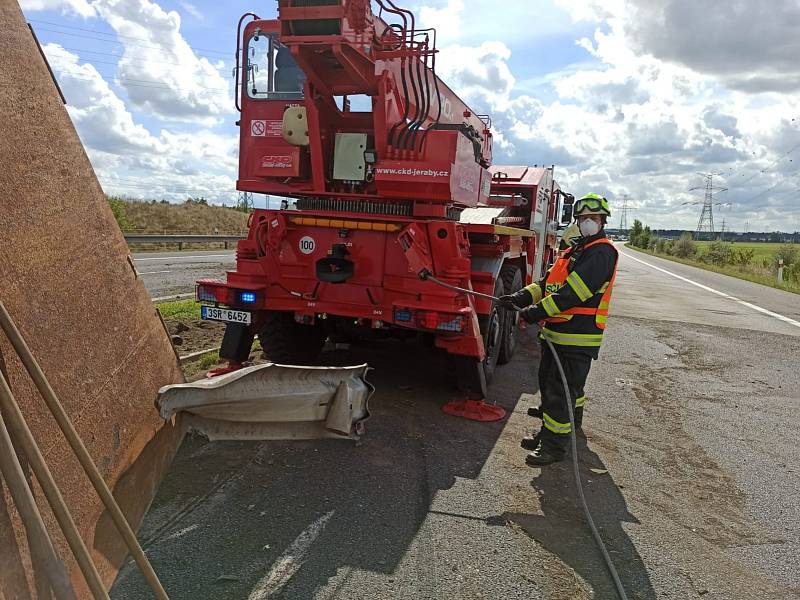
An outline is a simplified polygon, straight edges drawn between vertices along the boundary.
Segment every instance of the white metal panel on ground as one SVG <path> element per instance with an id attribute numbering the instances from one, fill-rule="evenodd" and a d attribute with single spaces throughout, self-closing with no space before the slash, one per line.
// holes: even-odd
<path id="1" fill-rule="evenodd" d="M 356 439 L 363 433 L 364 423 L 369 415 L 367 403 L 374 389 L 365 379 L 369 366 L 327 367 L 296 366 L 267 363 L 244 368 L 221 376 L 189 383 L 164 386 L 159 392 L 157 403 L 163 419 L 169 419 L 181 412 L 189 413 L 185 421 L 189 428 L 198 431 L 211 439 L 309 439 L 325 437 L 344 437 Z"/>

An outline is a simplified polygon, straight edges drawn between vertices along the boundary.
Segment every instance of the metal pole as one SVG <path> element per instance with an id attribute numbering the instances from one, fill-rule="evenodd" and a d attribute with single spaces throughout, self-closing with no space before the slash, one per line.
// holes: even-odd
<path id="1" fill-rule="evenodd" d="M 11 430 L 26 456 L 34 473 L 74 555 L 81 571 L 95 599 L 110 600 L 95 565 L 60 492 L 12 393 L 5 377 L 0 374 L 0 404 Z"/>
<path id="2" fill-rule="evenodd" d="M 143 551 L 134 533 L 96 466 L 51 386 L 10 316 L 2 301 L 0 301 L 0 324 L 43 398 L 111 517 L 132 556 L 141 570 L 149 586 L 158 600 L 168 600 L 168 596 Z"/>
<path id="3" fill-rule="evenodd" d="M 31 558 L 37 573 L 41 570 L 54 593 L 57 600 L 77 600 L 63 563 L 57 555 L 39 511 L 2 416 L 0 413 L 0 472 L 5 480 L 26 532 Z M 39 596 L 43 596 L 40 589 Z M 37 575 L 37 588 L 39 578 Z"/>

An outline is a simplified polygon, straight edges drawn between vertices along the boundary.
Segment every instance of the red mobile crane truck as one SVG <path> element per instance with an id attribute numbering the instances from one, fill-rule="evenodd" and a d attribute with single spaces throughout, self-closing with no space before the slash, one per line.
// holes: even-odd
<path id="1" fill-rule="evenodd" d="M 421 335 L 455 357 L 458 386 L 482 397 L 498 363 L 509 362 L 516 344 L 517 321 L 489 300 L 446 288 L 443 284 L 496 296 L 514 291 L 542 275 L 555 253 L 557 228 L 571 217 L 572 197 L 562 192 L 553 179 L 553 168 L 491 166 L 492 142 L 489 117 L 477 115 L 436 76 L 436 31 L 418 29 L 413 15 L 388 0 L 376 0 L 381 14 L 373 14 L 368 0 L 278 0 L 278 20 L 263 20 L 251 12 L 240 18 L 237 41 L 236 104 L 241 113 L 238 190 L 286 197 L 281 210 L 255 210 L 251 216 L 248 237 L 237 244 L 236 269 L 227 273 L 227 281 L 198 280 L 196 290 L 203 318 L 228 322 L 219 355 L 234 369 L 248 357 L 255 334 L 259 336 L 265 355 L 274 362 L 301 363 L 312 361 L 328 338 L 370 332 Z"/>

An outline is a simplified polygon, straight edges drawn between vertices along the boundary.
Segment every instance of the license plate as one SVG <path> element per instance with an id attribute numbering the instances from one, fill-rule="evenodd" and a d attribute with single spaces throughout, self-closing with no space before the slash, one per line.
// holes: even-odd
<path id="1" fill-rule="evenodd" d="M 251 313 L 246 311 L 242 311 L 206 306 L 201 306 L 201 318 L 205 320 L 211 320 L 236 323 L 247 324 L 251 324 Z"/>

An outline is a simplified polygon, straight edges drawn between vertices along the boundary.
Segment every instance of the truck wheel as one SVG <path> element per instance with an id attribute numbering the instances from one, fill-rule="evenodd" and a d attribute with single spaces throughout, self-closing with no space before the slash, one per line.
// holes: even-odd
<path id="1" fill-rule="evenodd" d="M 503 332 L 498 359 L 498 364 L 507 364 L 512 358 L 516 349 L 519 327 L 519 313 L 515 311 L 504 311 L 503 328 Z M 513 265 L 507 265 L 502 268 L 500 276 L 503 282 L 506 294 L 511 294 L 523 288 L 522 275 L 520 269 Z"/>
<path id="2" fill-rule="evenodd" d="M 486 355 L 483 364 L 486 382 L 487 384 L 491 383 L 497 365 L 501 350 L 504 334 L 504 327 L 505 319 L 503 313 L 505 312 L 496 302 L 492 302 L 491 312 L 487 315 L 478 317 L 480 328 L 483 338 Z M 501 277 L 496 280 L 493 296 L 498 297 L 504 294 L 504 285 Z"/>
<path id="3" fill-rule="evenodd" d="M 309 364 L 319 356 L 327 336 L 324 330 L 316 326 L 303 325 L 296 322 L 292 313 L 277 311 L 266 311 L 264 324 L 259 334 L 259 338 L 263 351 L 264 357 L 272 362 L 284 364 Z"/>

